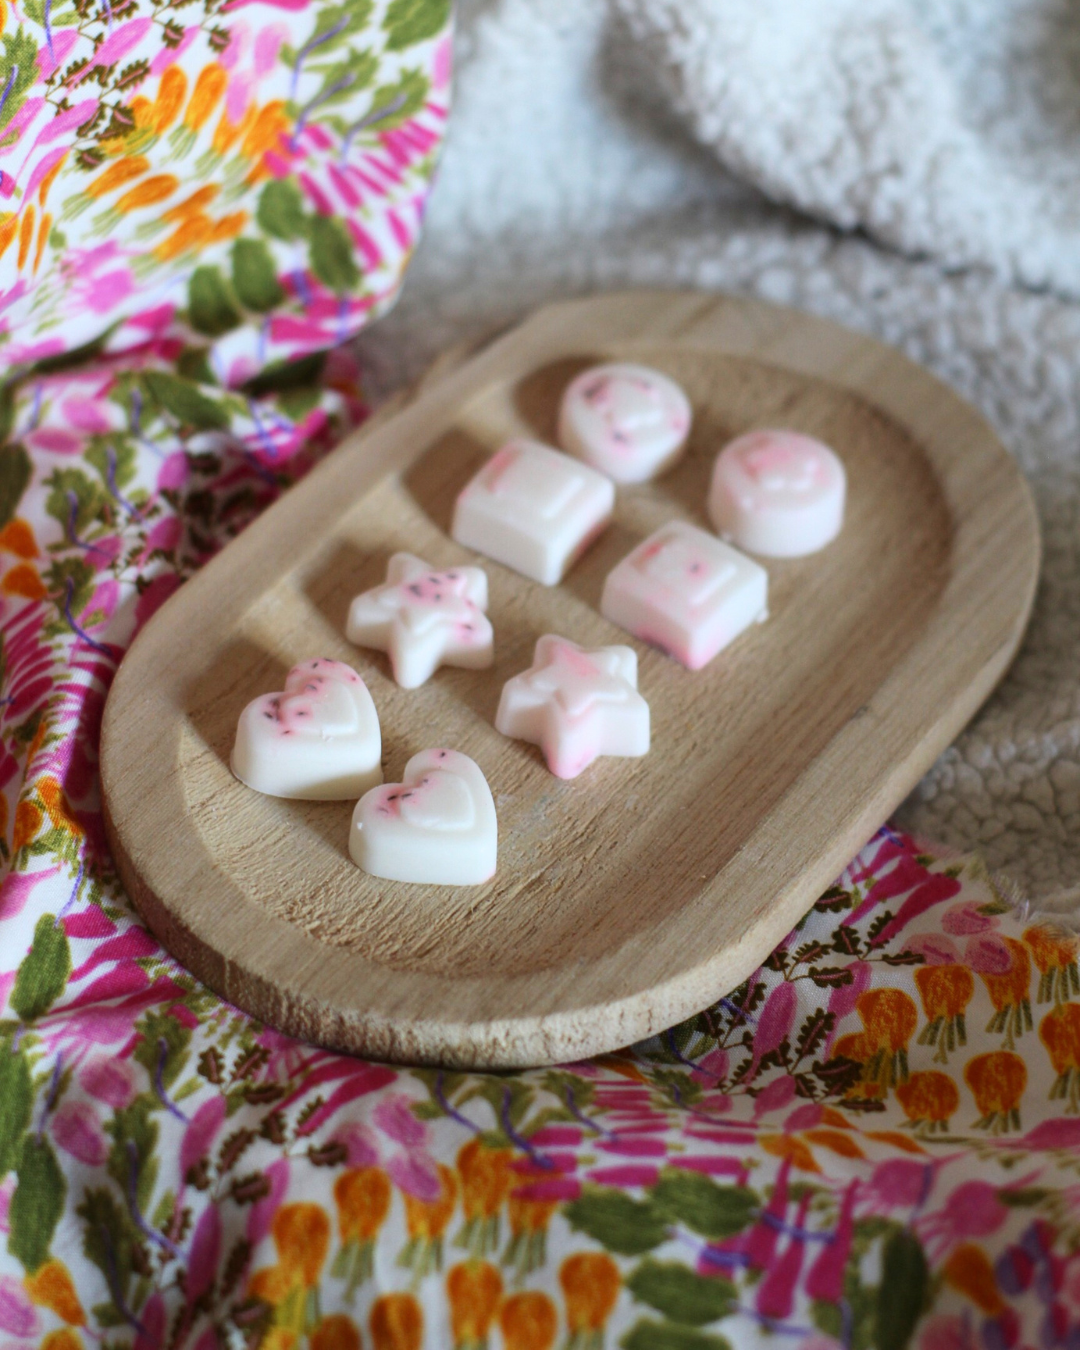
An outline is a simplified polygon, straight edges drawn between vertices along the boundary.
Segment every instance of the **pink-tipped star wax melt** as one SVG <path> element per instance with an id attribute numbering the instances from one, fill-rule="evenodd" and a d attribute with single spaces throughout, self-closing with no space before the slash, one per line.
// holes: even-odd
<path id="1" fill-rule="evenodd" d="M 376 787 L 364 795 L 354 808 L 349 841 L 350 857 L 367 874 L 388 880 L 440 885 L 478 885 L 490 879 L 496 871 L 498 826 L 492 794 L 482 771 L 470 757 L 451 749 L 428 749 L 413 756 L 405 766 L 403 782 Z"/>
<path id="2" fill-rule="evenodd" d="M 542 443 L 521 439 L 508 442 L 483 466 L 457 497 L 451 532 L 455 541 L 546 585 L 557 584 L 574 561 L 607 526 L 614 507 L 614 487 L 610 479 L 582 463 Z"/>
<path id="3" fill-rule="evenodd" d="M 648 753 L 650 742 L 650 707 L 637 691 L 637 656 L 631 648 L 621 645 L 588 650 L 565 638 L 550 634 L 538 638 L 531 668 L 510 679 L 503 688 L 495 721 L 496 729 L 506 736 L 540 745 L 551 773 L 565 779 L 576 777 L 599 756 L 640 757 Z"/>
<path id="4" fill-rule="evenodd" d="M 282 692 L 261 695 L 241 712 L 231 759 L 232 773 L 246 785 L 266 795 L 302 799 L 331 800 L 354 799 L 382 781 L 380 724 L 370 693 L 360 676 L 345 663 L 320 658 L 303 662 L 289 672 Z"/>
<path id="5" fill-rule="evenodd" d="M 766 557 L 787 558 L 804 556 L 822 549 L 838 535 L 842 526 L 846 493 L 846 474 L 842 462 L 830 448 L 814 438 L 788 430 L 760 430 L 739 437 L 722 449 L 715 463 L 708 500 L 708 513 L 717 532 L 740 548 Z"/>
<path id="6" fill-rule="evenodd" d="M 575 378 L 563 393 L 557 435 L 563 449 L 600 470 L 621 485 L 651 480 L 673 465 L 684 451 L 692 420 L 691 404 L 680 386 L 666 376 L 641 364 L 613 363 L 592 367 Z"/>
<path id="7" fill-rule="evenodd" d="M 395 553 L 389 560 L 385 584 L 360 594 L 351 603 L 345 633 L 352 644 L 388 652 L 395 681 L 406 690 L 419 687 L 443 664 L 469 669 L 488 669 L 493 661 L 493 630 L 485 612 L 488 601 L 487 575 L 479 567 L 461 566 L 436 572 L 426 562 L 408 553 Z"/>
<path id="8" fill-rule="evenodd" d="M 682 521 L 669 522 L 643 541 L 607 575 L 601 599 L 601 614 L 639 639 L 656 646 L 693 671 L 703 667 L 750 625 L 767 618 L 767 575 L 762 567 L 705 531 Z"/>

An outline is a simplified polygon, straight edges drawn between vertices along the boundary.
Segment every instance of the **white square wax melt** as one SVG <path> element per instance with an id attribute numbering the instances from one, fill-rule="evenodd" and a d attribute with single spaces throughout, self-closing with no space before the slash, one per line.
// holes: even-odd
<path id="1" fill-rule="evenodd" d="M 601 600 L 601 614 L 638 638 L 660 648 L 692 670 L 701 668 L 749 626 L 767 617 L 767 575 L 762 567 L 705 531 L 682 521 L 673 521 L 658 529 L 620 562 L 607 577 Z"/>
<path id="2" fill-rule="evenodd" d="M 542 443 L 515 439 L 502 447 L 464 488 L 457 498 L 451 534 L 458 543 L 475 550 L 547 586 L 557 584 L 570 566 L 609 523 L 614 505 L 614 484 L 603 474 Z"/>

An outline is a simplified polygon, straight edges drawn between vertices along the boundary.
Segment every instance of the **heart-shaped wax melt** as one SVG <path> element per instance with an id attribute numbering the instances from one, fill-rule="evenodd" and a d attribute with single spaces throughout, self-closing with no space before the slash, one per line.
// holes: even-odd
<path id="1" fill-rule="evenodd" d="M 232 772 L 245 784 L 267 795 L 304 799 L 353 799 L 382 781 L 380 727 L 374 704 L 362 678 L 346 664 L 322 658 L 304 662 L 289 671 L 283 692 L 263 695 L 248 705 L 240 716 L 231 761 Z"/>
<path id="2" fill-rule="evenodd" d="M 420 784 L 403 793 L 400 799 L 400 810 L 402 818 L 412 825 L 425 829 L 452 830 L 467 829 L 473 824 L 476 814 L 470 790 L 461 777 L 440 769 L 434 769 L 426 773 Z"/>
<path id="3" fill-rule="evenodd" d="M 374 788 L 358 801 L 353 816 L 349 842 L 350 855 L 361 869 L 373 876 L 389 880 L 446 885 L 470 885 L 484 883 L 495 874 L 497 855 L 497 818 L 490 789 L 479 765 L 462 753 L 447 749 L 428 749 L 413 756 L 406 765 L 403 782 Z"/>
<path id="4" fill-rule="evenodd" d="M 278 722 L 296 734 L 325 737 L 341 736 L 356 732 L 361 724 L 357 702 L 348 686 L 340 680 L 322 677 L 301 677 L 296 674 L 304 668 L 298 666 L 286 680 L 286 691 L 277 699 Z"/>

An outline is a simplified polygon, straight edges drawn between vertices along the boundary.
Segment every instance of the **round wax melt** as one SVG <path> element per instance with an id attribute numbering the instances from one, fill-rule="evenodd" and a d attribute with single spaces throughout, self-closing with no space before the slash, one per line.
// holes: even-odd
<path id="1" fill-rule="evenodd" d="M 680 387 L 665 375 L 638 364 L 614 363 L 590 368 L 573 380 L 564 393 L 560 409 L 558 439 L 563 449 L 597 468 L 619 484 L 645 482 L 669 468 L 683 452 L 693 416 L 688 399 Z"/>
<path id="2" fill-rule="evenodd" d="M 813 438 L 787 430 L 760 430 L 739 437 L 724 447 L 716 459 L 708 500 L 708 513 L 717 532 L 740 548 L 756 554 L 779 558 L 803 556 L 821 549 L 838 535 L 843 521 L 847 478 L 842 462 L 828 446 Z"/>

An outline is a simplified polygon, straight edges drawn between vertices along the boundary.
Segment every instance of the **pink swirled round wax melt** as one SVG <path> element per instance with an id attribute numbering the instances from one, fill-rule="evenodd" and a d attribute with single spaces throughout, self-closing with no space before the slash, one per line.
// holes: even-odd
<path id="1" fill-rule="evenodd" d="M 789 430 L 758 430 L 736 438 L 722 449 L 715 463 L 708 500 L 708 513 L 717 532 L 740 548 L 759 555 L 780 558 L 800 557 L 820 550 L 837 536 L 843 523 L 846 494 L 846 472 L 838 456 L 820 440 Z"/>
<path id="2" fill-rule="evenodd" d="M 628 363 L 610 363 L 588 369 L 573 380 L 564 393 L 560 408 L 558 438 L 563 449 L 608 475 L 615 483 L 628 484 L 648 481 L 668 469 L 684 451 L 692 420 L 691 405 L 680 386 L 663 374 L 645 366 Z"/>

